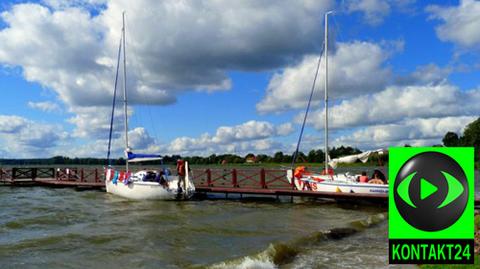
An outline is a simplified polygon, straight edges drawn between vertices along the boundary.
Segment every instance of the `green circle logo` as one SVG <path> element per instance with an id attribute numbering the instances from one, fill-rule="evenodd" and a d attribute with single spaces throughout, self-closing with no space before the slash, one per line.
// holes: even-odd
<path id="1" fill-rule="evenodd" d="M 432 152 L 423 152 L 416 155 L 407 160 L 400 169 L 395 179 L 394 188 L 394 198 L 395 204 L 400 214 L 405 221 L 417 229 L 425 231 L 437 231 L 445 229 L 454 224 L 462 215 L 467 205 L 469 188 L 466 175 L 461 166 L 453 159 L 449 156 L 439 152 Z"/>

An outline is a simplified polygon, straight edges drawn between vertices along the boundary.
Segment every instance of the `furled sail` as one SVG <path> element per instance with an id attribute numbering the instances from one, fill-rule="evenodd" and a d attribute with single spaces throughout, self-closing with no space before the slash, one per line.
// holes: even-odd
<path id="1" fill-rule="evenodd" d="M 385 149 L 378 149 L 376 150 L 368 151 L 358 154 L 340 157 L 339 158 L 331 159 L 328 163 L 330 167 L 335 168 L 336 168 L 339 163 L 345 163 L 349 164 L 357 162 L 358 160 L 364 163 L 366 163 L 370 157 L 374 154 L 380 154 L 378 155 L 386 154 L 388 151 Z"/>
<path id="2" fill-rule="evenodd" d="M 162 160 L 162 156 L 161 155 L 153 154 L 138 154 L 134 153 L 129 150 L 128 150 L 125 152 L 128 160 L 128 162 L 134 162 L 151 161 Z"/>

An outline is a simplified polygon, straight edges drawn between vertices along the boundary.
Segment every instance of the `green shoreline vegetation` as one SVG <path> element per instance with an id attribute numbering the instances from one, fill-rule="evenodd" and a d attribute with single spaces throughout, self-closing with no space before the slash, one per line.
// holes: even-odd
<path id="1" fill-rule="evenodd" d="M 184 157 L 179 155 L 163 156 L 163 163 L 168 164 L 174 164 L 179 159 L 183 159 L 194 165 L 217 165 L 221 164 L 232 165 L 263 165 L 267 164 L 280 165 L 291 165 L 292 156 L 279 151 L 272 156 L 261 154 L 256 155 L 249 153 L 243 157 L 235 154 L 223 154 L 219 155 L 213 154 L 207 157 L 199 156 L 186 156 Z M 85 165 L 104 165 L 108 162 L 106 158 L 73 158 L 62 156 L 57 156 L 48 158 L 14 159 L 0 159 L 0 165 L 66 165 L 70 164 Z M 311 150 L 306 156 L 303 152 L 299 152 L 297 160 L 310 165 L 321 165 L 324 161 L 324 152 L 321 150 Z M 350 147 L 342 146 L 330 149 L 330 156 L 334 158 L 347 155 L 362 153 L 358 149 Z M 110 160 L 112 165 L 122 165 L 126 163 L 124 158 Z M 148 162 L 151 164 L 159 164 L 162 162 Z"/>

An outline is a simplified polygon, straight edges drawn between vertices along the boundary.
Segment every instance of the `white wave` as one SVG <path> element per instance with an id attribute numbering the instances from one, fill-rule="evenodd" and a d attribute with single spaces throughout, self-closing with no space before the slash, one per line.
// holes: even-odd
<path id="1" fill-rule="evenodd" d="M 246 257 L 241 260 L 239 264 L 237 264 L 221 263 L 213 266 L 210 268 L 221 269 L 274 269 L 278 268 L 272 261 L 268 260 L 257 259 L 253 259 L 249 257 Z"/>

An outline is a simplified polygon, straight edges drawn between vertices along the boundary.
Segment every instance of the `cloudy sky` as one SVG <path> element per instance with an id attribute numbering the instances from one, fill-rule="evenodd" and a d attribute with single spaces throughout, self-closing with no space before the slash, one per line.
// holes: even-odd
<path id="1" fill-rule="evenodd" d="M 276 151 L 293 152 L 323 42 L 323 14 L 329 10 L 334 10 L 329 29 L 331 36 L 329 59 L 331 145 L 353 145 L 363 150 L 404 144 L 419 145 L 437 145 L 447 131 L 461 132 L 465 125 L 480 115 L 480 78 L 479 74 L 480 32 L 480 2 L 472 0 L 432 2 L 409 0 L 322 0 L 200 0 L 196 1 L 168 0 L 55 0 L 29 1 L 0 1 L 0 158 L 47 157 L 55 155 L 104 157 L 106 153 L 117 54 L 122 22 L 121 13 L 126 10 L 127 84 L 130 105 L 129 113 L 130 145 L 137 152 L 157 152 L 163 154 L 200 155 L 231 153 L 243 155 L 249 152 L 271 154 Z M 324 63 L 323 59 L 302 149 L 323 148 L 323 103 Z M 124 149 L 122 114 L 116 113 L 113 145 L 116 157 Z M 121 112 L 120 101 L 116 112 Z"/>

